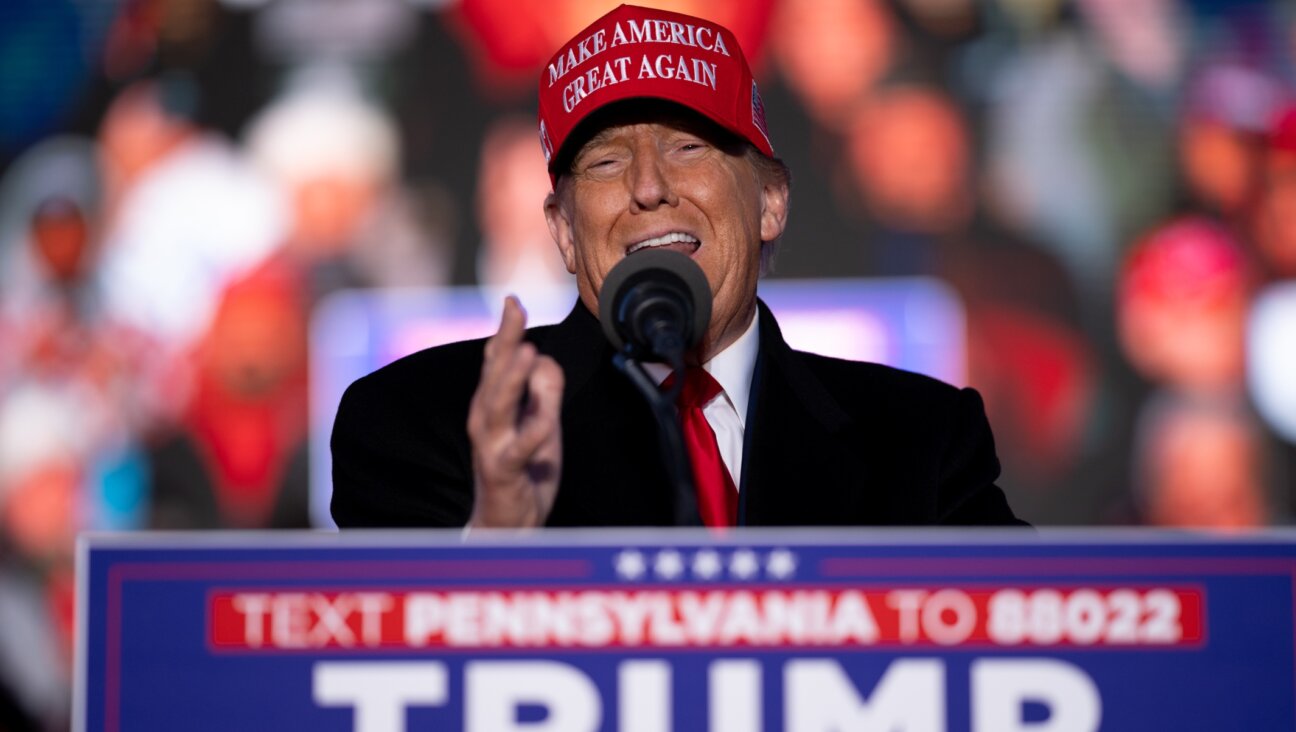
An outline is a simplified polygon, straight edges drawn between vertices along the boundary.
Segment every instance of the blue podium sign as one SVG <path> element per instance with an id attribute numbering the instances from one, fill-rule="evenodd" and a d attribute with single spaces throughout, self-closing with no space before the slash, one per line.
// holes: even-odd
<path id="1" fill-rule="evenodd" d="M 1296 727 L 1296 533 L 1215 537 L 1139 532 L 733 532 L 718 538 L 701 532 L 605 532 L 459 536 L 457 532 L 91 535 L 80 542 L 76 727 L 93 730 L 629 730 L 1137 730 L 1160 729 L 1265 730 Z"/>

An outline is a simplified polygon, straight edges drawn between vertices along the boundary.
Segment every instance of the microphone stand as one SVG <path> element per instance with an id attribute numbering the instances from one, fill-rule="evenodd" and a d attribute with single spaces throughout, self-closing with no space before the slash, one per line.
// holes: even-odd
<path id="1" fill-rule="evenodd" d="M 683 385 L 683 359 L 673 359 L 671 365 L 676 377 L 670 390 L 663 394 L 639 361 L 632 358 L 628 353 L 633 349 L 628 345 L 624 350 L 616 353 L 613 358 L 613 363 L 641 393 L 650 405 L 658 427 L 659 446 L 674 493 L 674 517 L 676 526 L 701 526 L 702 522 L 697 507 L 697 494 L 693 479 L 690 459 L 685 447 L 674 403 Z"/>

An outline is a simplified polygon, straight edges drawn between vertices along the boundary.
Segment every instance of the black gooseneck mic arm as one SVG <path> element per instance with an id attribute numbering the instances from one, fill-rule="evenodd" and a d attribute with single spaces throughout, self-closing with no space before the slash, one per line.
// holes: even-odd
<path id="1" fill-rule="evenodd" d="M 674 524 L 678 526 L 697 526 L 702 524 L 697 506 L 697 495 L 688 454 L 684 446 L 682 433 L 674 403 L 683 379 L 677 377 L 669 392 L 661 392 L 640 362 L 628 356 L 624 350 L 615 354 L 613 358 L 614 365 L 627 376 L 648 402 L 656 421 L 659 445 L 663 459 L 673 491 Z"/>
<path id="2" fill-rule="evenodd" d="M 696 489 L 675 406 L 676 399 L 682 387 L 685 352 L 699 341 L 710 322 L 711 294 L 703 272 L 689 257 L 669 250 L 652 250 L 629 256 L 610 271 L 600 292 L 600 320 L 605 333 L 617 351 L 612 362 L 633 384 L 648 402 L 657 423 L 660 450 L 673 490 L 675 525 L 701 526 Z M 667 363 L 676 374 L 672 387 L 663 394 L 641 363 L 643 359 Z"/>

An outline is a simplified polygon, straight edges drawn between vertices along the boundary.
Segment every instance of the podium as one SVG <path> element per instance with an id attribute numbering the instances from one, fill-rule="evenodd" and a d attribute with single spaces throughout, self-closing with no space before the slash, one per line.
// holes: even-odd
<path id="1" fill-rule="evenodd" d="M 717 537 L 702 531 L 549 531 L 520 536 L 450 532 L 133 534 L 83 536 L 80 545 L 75 729 L 82 730 L 630 730 L 1010 730 L 1291 729 L 1296 723 L 1296 532 L 1213 535 L 1136 531 L 912 531 L 862 530 L 739 530 Z"/>

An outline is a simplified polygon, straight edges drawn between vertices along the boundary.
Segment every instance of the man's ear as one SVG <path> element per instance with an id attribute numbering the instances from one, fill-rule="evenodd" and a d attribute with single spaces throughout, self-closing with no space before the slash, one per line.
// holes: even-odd
<path id="1" fill-rule="evenodd" d="M 772 242 L 781 236 L 785 229 L 789 207 L 789 188 L 785 181 L 764 183 L 762 194 L 762 203 L 760 225 L 760 233 L 762 242 Z"/>
<path id="2" fill-rule="evenodd" d="M 571 219 L 561 201 L 559 195 L 556 191 L 548 194 L 544 204 L 544 212 L 551 236 L 558 247 L 568 273 L 575 274 L 576 270 L 575 245 L 573 240 Z"/>

